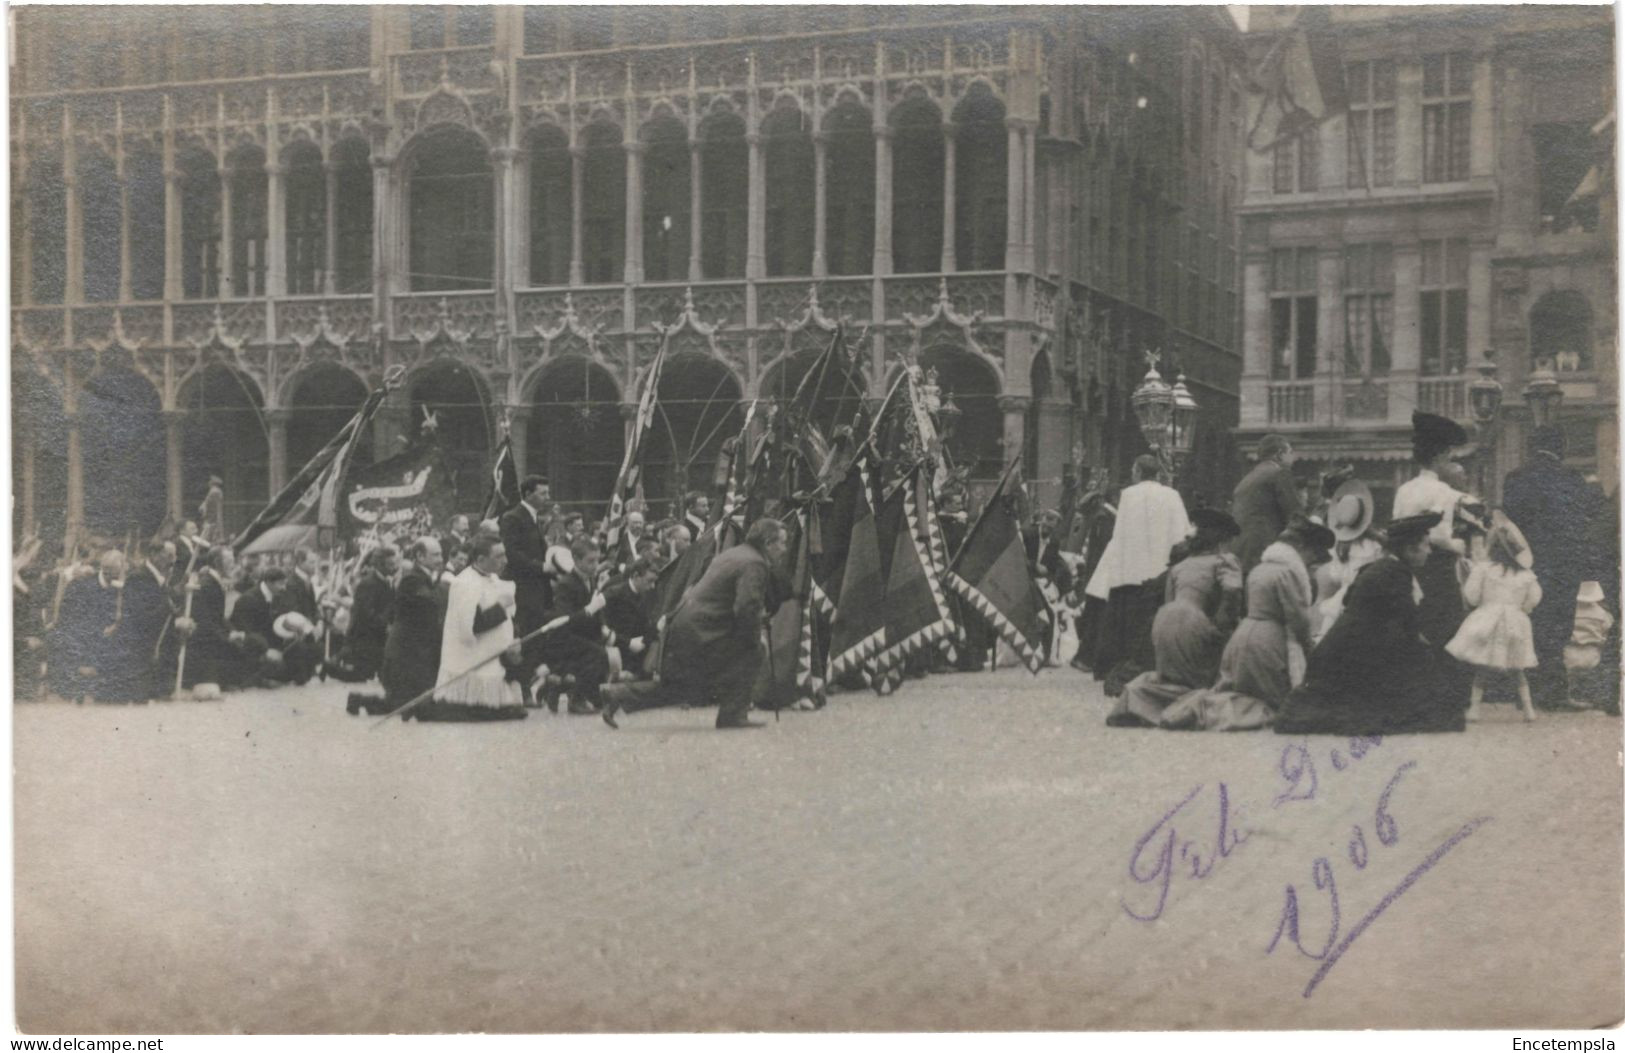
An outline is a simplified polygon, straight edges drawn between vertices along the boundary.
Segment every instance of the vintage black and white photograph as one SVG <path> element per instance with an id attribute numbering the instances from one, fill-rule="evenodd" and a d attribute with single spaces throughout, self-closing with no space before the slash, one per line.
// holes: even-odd
<path id="1" fill-rule="evenodd" d="M 36 1035 L 1605 1029 L 1625 1018 L 1614 9 L 1581 5 L 1173 6 L 10 5 L 10 420 L 15 1031 Z"/>

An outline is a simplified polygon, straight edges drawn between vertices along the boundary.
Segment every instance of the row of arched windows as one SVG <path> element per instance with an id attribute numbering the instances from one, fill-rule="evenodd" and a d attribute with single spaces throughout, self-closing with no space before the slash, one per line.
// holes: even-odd
<path id="1" fill-rule="evenodd" d="M 621 128 L 602 120 L 579 130 L 574 154 L 567 133 L 555 126 L 538 127 L 527 138 L 527 286 L 619 283 L 626 273 L 628 207 L 640 209 L 642 277 L 646 282 L 744 278 L 753 193 L 746 122 L 724 111 L 701 120 L 692 140 L 685 125 L 667 112 L 639 130 L 640 201 L 627 201 L 628 155 Z M 934 103 L 916 97 L 894 107 L 890 122 L 891 272 L 996 271 L 1005 265 L 1007 144 L 1003 104 L 982 88 L 961 101 L 947 127 Z M 825 115 L 819 130 L 798 108 L 781 106 L 761 122 L 763 267 L 768 277 L 812 275 L 817 269 L 817 132 L 823 140 L 823 274 L 871 274 L 875 264 L 877 139 L 870 112 L 848 100 Z M 495 266 L 496 185 L 488 145 L 470 129 L 441 125 L 412 141 L 405 156 L 407 287 L 411 292 L 491 288 Z M 281 150 L 284 289 L 289 295 L 368 292 L 373 277 L 373 186 L 366 144 L 346 137 L 334 146 L 327 165 L 316 145 L 301 140 Z M 272 187 L 261 148 L 246 145 L 230 153 L 223 167 L 203 149 L 180 149 L 175 160 L 180 177 L 179 296 L 190 300 L 267 295 Z M 115 160 L 95 151 L 76 160 L 81 230 L 82 301 L 161 300 L 165 286 L 165 190 L 162 162 L 155 152 L 135 150 L 125 156 L 122 183 Z M 68 291 L 67 200 L 60 162 L 44 161 L 29 169 L 26 193 L 31 280 L 15 289 L 36 303 L 62 302 Z M 953 189 L 952 229 L 943 223 L 950 184 Z"/>

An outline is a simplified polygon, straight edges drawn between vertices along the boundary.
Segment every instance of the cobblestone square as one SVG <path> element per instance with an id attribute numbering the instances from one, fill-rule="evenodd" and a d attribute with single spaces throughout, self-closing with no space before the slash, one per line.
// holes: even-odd
<path id="1" fill-rule="evenodd" d="M 1557 715 L 1526 728 L 1506 706 L 1464 735 L 1394 739 L 1350 752 L 1347 740 L 1106 730 L 1098 688 L 1072 670 L 1006 671 L 907 682 L 892 698 L 839 694 L 822 713 L 792 713 L 756 732 L 715 733 L 709 711 L 638 713 L 616 734 L 596 720 L 534 713 L 523 724 L 422 726 L 345 717 L 340 687 L 239 695 L 219 704 L 16 707 L 17 1016 L 30 1032 L 298 1032 L 1006 1029 L 1447 1026 L 1591 1027 L 1617 1021 L 1621 1004 L 1620 723 L 1598 714 Z M 1318 962 L 1276 936 L 1290 883 L 1306 952 L 1330 948 L 1330 902 L 1314 879 L 1317 856 L 1336 877 L 1343 936 L 1410 872 L 1471 821 L 1480 820 L 1361 932 L 1306 998 Z M 1171 867 L 1165 897 L 1158 862 L 1166 843 Z"/>

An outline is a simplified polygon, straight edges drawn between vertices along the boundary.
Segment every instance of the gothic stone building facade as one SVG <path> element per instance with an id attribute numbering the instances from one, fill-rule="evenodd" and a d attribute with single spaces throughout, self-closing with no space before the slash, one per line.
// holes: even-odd
<path id="1" fill-rule="evenodd" d="M 1267 152 L 1249 150 L 1244 206 L 1245 336 L 1241 437 L 1247 447 L 1272 430 L 1290 435 L 1301 456 L 1324 466 L 1353 460 L 1385 508 L 1394 487 L 1410 475 L 1409 420 L 1416 407 L 1473 424 L 1467 387 L 1491 361 L 1505 392 L 1500 420 L 1486 435 L 1495 460 L 1480 465 L 1492 497 L 1500 475 L 1521 461 L 1531 420 L 1520 394 L 1532 369 L 1544 359 L 1558 375 L 1565 393 L 1559 423 L 1568 435 L 1569 461 L 1613 489 L 1618 470 L 1616 320 L 1612 189 L 1613 13 L 1607 8 L 1493 7 L 1330 8 L 1330 29 L 1342 55 L 1349 109 L 1304 136 Z M 1261 56 L 1290 15 L 1286 9 L 1252 8 L 1249 44 Z M 1594 165 L 1602 178 L 1593 197 L 1581 185 Z"/>
<path id="2" fill-rule="evenodd" d="M 1151 347 L 1173 356 L 1202 404 L 1204 441 L 1189 474 L 1220 491 L 1240 378 L 1236 207 L 1241 177 L 1242 39 L 1223 9 L 819 8 L 574 8 L 560 7 L 120 8 L 17 10 L 11 105 L 13 381 L 18 518 L 45 526 L 55 515 L 119 537 L 192 515 L 212 473 L 224 477 L 230 526 L 240 525 L 334 433 L 393 365 L 407 369 L 361 454 L 381 458 L 433 418 L 458 467 L 460 504 L 480 506 L 491 451 L 508 427 L 522 468 L 547 472 L 557 497 L 596 511 L 608 496 L 641 378 L 663 340 L 671 344 L 646 480 L 656 500 L 708 479 L 720 442 L 739 427 L 748 400 L 787 393 L 842 322 L 871 395 L 908 362 L 932 368 L 961 411 L 949 449 L 985 486 L 1018 453 L 1041 500 L 1054 501 L 1062 463 L 1081 445 L 1090 464 L 1119 467 L 1143 448 L 1127 403 Z"/>

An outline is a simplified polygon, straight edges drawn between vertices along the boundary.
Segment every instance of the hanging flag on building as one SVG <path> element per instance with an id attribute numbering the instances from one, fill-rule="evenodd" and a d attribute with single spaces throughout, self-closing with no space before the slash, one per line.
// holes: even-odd
<path id="1" fill-rule="evenodd" d="M 947 585 L 987 620 L 999 635 L 1015 651 L 1029 671 L 1036 675 L 1047 653 L 1051 623 L 1050 609 L 1031 573 L 1019 524 L 1012 504 L 1017 494 L 1009 485 L 1019 460 L 1019 456 L 1010 464 L 968 535 L 949 571 Z"/>
<path id="2" fill-rule="evenodd" d="M 1299 8 L 1291 24 L 1282 30 L 1251 75 L 1252 88 L 1259 96 L 1258 111 L 1247 135 L 1248 147 L 1255 151 L 1265 151 L 1308 130 L 1347 108 L 1342 59 L 1338 43 L 1329 28 L 1331 9 L 1307 6 Z"/>
<path id="3" fill-rule="evenodd" d="M 339 488 L 347 472 L 357 437 L 364 433 L 390 390 L 399 386 L 405 370 L 397 366 L 390 373 L 381 387 L 371 392 L 359 411 L 295 476 L 229 544 L 232 549 L 242 555 L 315 547 L 326 540 L 320 537 L 323 528 L 333 533 L 337 528 Z"/>

